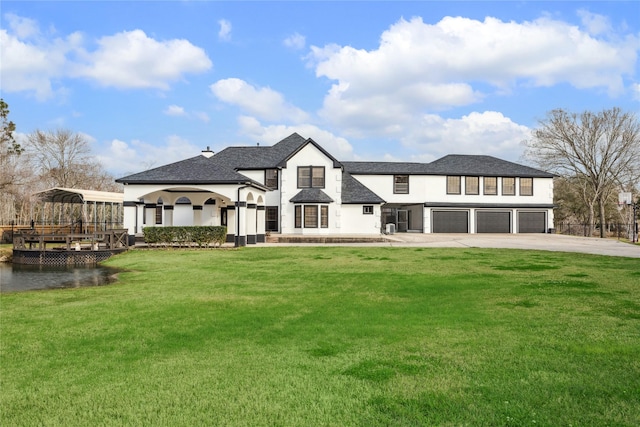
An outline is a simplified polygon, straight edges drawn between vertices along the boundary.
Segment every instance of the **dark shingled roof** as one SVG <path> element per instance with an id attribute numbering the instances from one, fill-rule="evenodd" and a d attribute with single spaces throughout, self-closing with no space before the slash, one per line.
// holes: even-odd
<path id="1" fill-rule="evenodd" d="M 345 162 L 341 162 L 347 172 L 355 174 L 368 175 L 382 175 L 405 174 L 428 174 L 428 164 L 420 163 L 398 162 L 377 162 L 355 161 L 349 161 Z"/>
<path id="2" fill-rule="evenodd" d="M 292 198 L 291 197 L 290 202 L 297 203 L 330 203 L 334 201 L 325 193 L 321 189 L 315 188 L 309 188 L 307 189 L 303 189 Z"/>
<path id="3" fill-rule="evenodd" d="M 347 172 L 343 172 L 342 177 L 342 204 L 363 204 L 365 203 L 378 204 L 386 202 L 367 187 L 365 186 Z"/>
<path id="4" fill-rule="evenodd" d="M 215 162 L 213 157 L 210 158 L 200 155 L 195 157 L 187 159 L 149 170 L 124 177 L 116 180 L 115 182 L 133 184 L 153 184 L 157 183 L 174 184 L 209 184 L 232 183 L 241 183 L 252 182 L 249 178 L 237 172 L 231 167 L 220 162 Z"/>
<path id="5" fill-rule="evenodd" d="M 448 155 L 430 163 L 382 162 L 342 162 L 346 171 L 353 174 L 383 174 L 387 175 L 396 174 L 431 175 L 499 176 L 536 177 L 551 178 L 555 175 L 537 169 L 485 155 Z"/>
<path id="6" fill-rule="evenodd" d="M 507 161 L 490 156 L 482 155 L 448 155 L 428 164 L 431 174 L 446 175 L 487 176 L 506 176 L 554 178 L 553 174 L 519 164 Z"/>

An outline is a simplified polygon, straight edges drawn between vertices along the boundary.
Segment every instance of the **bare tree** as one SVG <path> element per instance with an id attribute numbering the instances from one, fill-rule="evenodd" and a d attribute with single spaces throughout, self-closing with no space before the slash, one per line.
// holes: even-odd
<path id="1" fill-rule="evenodd" d="M 17 126 L 12 121 L 8 120 L 9 111 L 8 104 L 0 97 L 0 169 L 2 172 L 0 175 L 0 191 L 4 191 L 9 187 L 15 184 L 19 175 L 17 166 L 18 158 L 24 149 L 15 140 L 13 134 Z"/>
<path id="2" fill-rule="evenodd" d="M 53 131 L 44 131 L 38 130 L 28 135 L 27 151 L 32 155 L 34 167 L 38 172 L 42 183 L 47 187 L 58 187 L 77 188 L 108 191 L 115 189 L 114 178 L 104 171 L 103 167 L 96 161 L 92 154 L 90 145 L 86 138 L 79 134 L 63 129 Z"/>
<path id="3" fill-rule="evenodd" d="M 562 109 L 552 110 L 533 132 L 531 140 L 526 141 L 527 149 L 526 156 L 541 167 L 564 177 L 576 177 L 578 182 L 585 182 L 597 205 L 600 222 L 600 237 L 604 237 L 606 202 L 620 186 L 638 182 L 640 178 L 640 124 L 634 114 L 623 112 L 617 107 L 597 113 L 586 111 L 579 114 L 568 112 Z M 594 209 L 590 209 L 590 223 L 594 222 Z"/>

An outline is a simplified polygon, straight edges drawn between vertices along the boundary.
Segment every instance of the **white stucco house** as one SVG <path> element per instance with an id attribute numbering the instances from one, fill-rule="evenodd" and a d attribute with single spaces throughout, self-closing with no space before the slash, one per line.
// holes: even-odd
<path id="1" fill-rule="evenodd" d="M 553 174 L 529 167 L 484 155 L 449 155 L 430 163 L 378 162 L 350 162 L 337 160 L 318 143 L 295 133 L 271 146 L 229 147 L 216 154 L 207 148 L 201 155 L 115 180 L 124 185 L 124 224 L 131 234 L 140 234 L 144 226 L 199 225 L 226 225 L 228 230 L 227 240 L 241 246 L 263 242 L 267 232 L 285 235 L 373 235 L 390 232 L 445 233 L 547 233 L 553 226 Z"/>

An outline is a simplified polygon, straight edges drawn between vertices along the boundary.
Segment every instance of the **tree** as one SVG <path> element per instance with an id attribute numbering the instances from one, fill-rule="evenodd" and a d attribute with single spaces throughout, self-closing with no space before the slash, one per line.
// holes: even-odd
<path id="1" fill-rule="evenodd" d="M 532 138 L 525 142 L 527 146 L 526 156 L 541 167 L 567 178 L 573 177 L 576 181 L 587 185 L 585 193 L 591 196 L 598 208 L 600 224 L 600 237 L 604 237 L 605 214 L 607 201 L 615 191 L 622 186 L 634 185 L 640 178 L 640 124 L 634 114 L 623 112 L 617 107 L 597 113 L 586 111 L 579 114 L 557 109 L 548 113 L 546 118 L 539 122 L 539 127 L 533 130 Z M 589 223 L 594 224 L 594 207 L 590 207 Z"/>
<path id="2" fill-rule="evenodd" d="M 33 159 L 33 167 L 38 172 L 41 182 L 47 187 L 56 187 L 77 188 L 108 191 L 114 190 L 115 185 L 113 177 L 109 176 L 92 156 L 90 145 L 86 138 L 80 134 L 63 129 L 59 129 L 55 131 L 46 131 L 37 130 L 27 136 L 28 150 Z"/>
<path id="3" fill-rule="evenodd" d="M 8 120 L 9 111 L 8 104 L 0 97 L 0 170 L 2 170 L 2 174 L 0 174 L 0 191 L 4 190 L 16 183 L 17 174 L 16 159 L 24 150 L 15 140 L 13 134 L 16 129 L 16 125 L 13 122 Z"/>

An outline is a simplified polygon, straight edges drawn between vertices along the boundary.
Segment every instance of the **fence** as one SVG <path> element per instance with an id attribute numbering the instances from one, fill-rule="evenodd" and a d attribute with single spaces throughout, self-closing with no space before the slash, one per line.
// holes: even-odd
<path id="1" fill-rule="evenodd" d="M 568 223 L 560 223 L 556 225 L 556 233 L 560 234 L 576 236 L 595 237 L 600 237 L 600 224 L 590 224 Z M 632 232 L 633 228 L 633 224 L 629 223 L 614 223 L 612 224 L 605 224 L 605 234 L 607 237 L 626 238 L 633 240 L 633 236 Z M 636 223 L 636 235 L 638 226 Z"/>
<path id="2" fill-rule="evenodd" d="M 77 221 L 69 223 L 59 224 L 53 224 L 49 222 L 41 222 L 31 221 L 31 224 L 18 224 L 0 225 L 0 243 L 12 243 L 14 233 L 20 232 L 29 231 L 33 234 L 69 234 L 73 233 L 84 234 L 89 234 L 101 231 L 124 228 L 121 222 L 110 222 L 106 221 L 98 222 L 90 222 Z"/>

